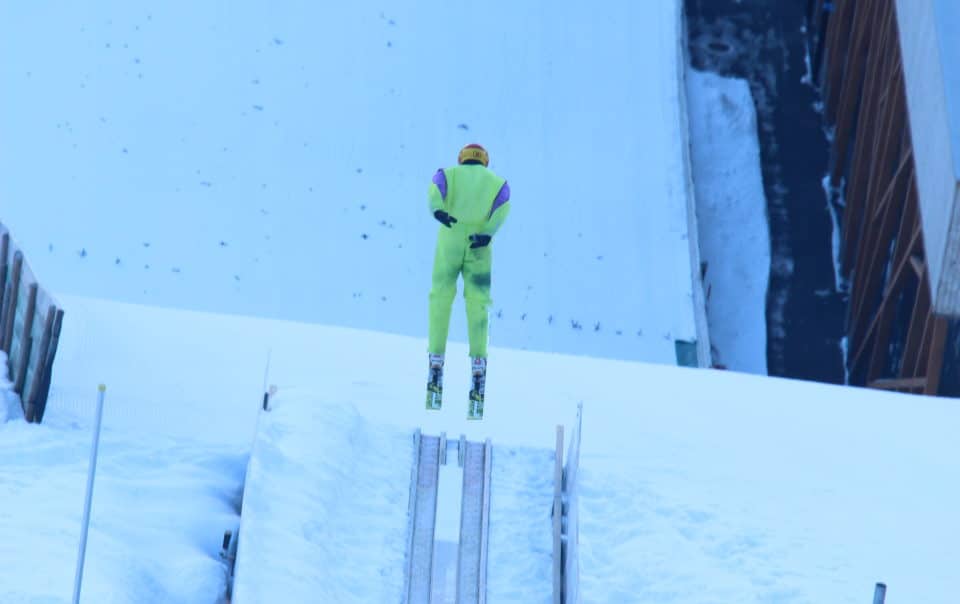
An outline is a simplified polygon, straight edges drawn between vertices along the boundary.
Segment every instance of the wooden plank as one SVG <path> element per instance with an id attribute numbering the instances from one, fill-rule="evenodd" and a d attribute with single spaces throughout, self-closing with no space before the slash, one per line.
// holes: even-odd
<path id="1" fill-rule="evenodd" d="M 565 604 L 572 604 L 580 601 L 579 588 L 579 494 L 578 481 L 583 412 L 583 403 L 579 402 L 577 413 L 564 466 L 563 486 L 564 492 L 563 519 L 563 572 L 562 599 Z"/>
<path id="2" fill-rule="evenodd" d="M 931 308 L 924 319 L 923 324 L 923 329 L 920 348 L 915 360 L 913 374 L 915 376 L 925 376 L 927 372 L 930 348 L 934 323 L 934 316 Z"/>
<path id="3" fill-rule="evenodd" d="M 917 357 L 922 346 L 923 326 L 930 308 L 930 292 L 926 278 L 926 271 L 923 271 L 919 279 L 911 317 L 904 346 L 903 359 L 901 366 L 900 377 L 916 377 Z"/>
<path id="4" fill-rule="evenodd" d="M 906 267 L 911 266 L 915 256 L 906 253 L 896 266 L 888 282 L 884 292 L 884 298 L 887 299 L 904 285 L 904 280 L 907 275 L 917 276 L 914 270 L 907 271 Z M 916 228 L 908 243 L 903 246 L 904 248 L 915 249 L 919 242 L 920 229 Z M 898 238 L 898 248 L 900 243 Z"/>
<path id="5" fill-rule="evenodd" d="M 845 60 L 842 76 L 835 71 L 830 74 L 830 82 L 840 82 L 828 90 L 825 105 L 825 110 L 828 122 L 835 124 L 833 151 L 833 164 L 831 168 L 831 183 L 834 187 L 839 186 L 841 178 L 849 162 L 848 157 L 849 145 L 857 108 L 860 102 L 865 79 L 865 67 L 870 42 L 869 27 L 877 4 L 869 2 L 856 6 L 853 29 L 853 42 Z M 845 1 L 844 5 L 857 4 Z"/>
<path id="6" fill-rule="evenodd" d="M 862 252 L 856 275 L 857 296 L 856 301 L 852 303 L 853 310 L 850 333 L 854 339 L 860 340 L 865 325 L 871 317 L 884 311 L 886 299 L 882 295 L 884 268 L 889 260 L 889 246 L 904 202 L 901 197 L 900 203 L 888 203 L 880 224 L 870 230 L 868 239 L 871 247 Z M 879 302 L 873 302 L 880 296 Z M 874 341 L 878 346 L 881 342 Z"/>
<path id="7" fill-rule="evenodd" d="M 36 421 L 41 423 L 43 418 L 47 404 L 51 384 L 53 368 L 58 347 L 64 313 L 62 309 L 57 308 L 52 332 L 51 341 L 47 355 L 46 365 L 43 368 L 43 376 L 41 388 L 37 395 L 36 407 L 37 411 Z M 269 393 L 272 397 L 275 391 L 275 387 L 271 386 Z"/>
<path id="8" fill-rule="evenodd" d="M 902 390 L 911 390 L 925 387 L 927 383 L 927 377 L 913 377 L 909 378 L 888 378 L 878 379 L 868 383 L 868 387 L 877 389 L 901 391 Z"/>
<path id="9" fill-rule="evenodd" d="M 837 124 L 836 107 L 842 90 L 853 82 L 858 90 L 863 81 L 863 59 L 866 55 L 866 37 L 863 14 L 869 7 L 857 2 L 842 2 L 827 26 L 826 37 L 823 60 L 827 63 L 826 77 L 820 87 L 825 91 L 824 100 L 824 115 L 830 124 Z M 842 82 L 840 86 L 833 85 Z"/>
<path id="10" fill-rule="evenodd" d="M 885 3 L 871 15 L 870 31 L 874 32 L 870 42 L 858 121 L 853 157 L 847 189 L 847 210 L 844 220 L 842 241 L 843 245 L 842 270 L 845 275 L 849 275 L 860 256 L 862 247 L 860 243 L 865 211 L 869 201 L 866 195 L 866 181 L 869 177 L 869 159 L 874 147 L 874 140 L 880 133 L 878 122 L 880 114 L 876 106 L 879 102 L 882 90 L 881 73 L 882 56 L 886 51 L 886 25 L 890 16 L 889 4 Z"/>
<path id="11" fill-rule="evenodd" d="M 5 315 L 4 311 L 5 307 L 5 296 L 7 284 L 7 278 L 9 270 L 9 256 L 10 238 L 9 233 L 4 232 L 0 241 L 0 325 L 2 327 Z"/>
<path id="12" fill-rule="evenodd" d="M 872 349 L 865 379 L 867 383 L 876 380 L 880 375 L 889 356 L 889 339 L 896 308 L 894 304 L 887 304 L 885 298 L 878 312 Z"/>
<path id="13" fill-rule="evenodd" d="M 924 394 L 934 396 L 938 394 L 942 368 L 944 359 L 944 355 L 949 322 L 945 317 L 937 316 L 934 318 L 926 372 L 927 382 L 924 390 Z"/>
<path id="14" fill-rule="evenodd" d="M 38 396 L 42 389 L 45 377 L 45 369 L 43 364 L 39 364 L 34 372 L 33 377 L 28 395 L 26 399 L 25 417 L 28 422 L 34 422 L 37 416 L 36 410 L 37 406 Z M 38 359 L 46 359 L 49 354 L 54 322 L 56 315 L 56 308 L 52 306 L 48 308 L 40 344 Z"/>
<path id="15" fill-rule="evenodd" d="M 552 518 L 553 524 L 553 604 L 561 604 L 563 600 L 563 570 L 562 547 L 562 519 L 563 463 L 563 425 L 558 425 L 556 429 L 556 438 L 555 461 L 553 512 Z"/>
<path id="16" fill-rule="evenodd" d="M 19 289 L 23 264 L 23 254 L 18 250 L 14 255 L 13 266 L 4 319 L 2 334 L 0 334 L 0 347 L 5 353 L 9 354 L 12 343 L 14 327 L 16 320 L 16 312 L 19 294 Z"/>
<path id="17" fill-rule="evenodd" d="M 17 369 L 16 378 L 14 385 L 14 390 L 22 399 L 26 376 L 30 360 L 30 356 L 32 344 L 32 338 L 31 333 L 35 314 L 38 289 L 37 283 L 31 283 L 29 289 L 27 307 L 24 319 L 24 324 L 19 358 L 16 365 Z M 38 367 L 44 363 L 45 359 L 38 358 Z"/>
<path id="18" fill-rule="evenodd" d="M 876 313 L 881 311 L 883 297 L 881 291 L 886 264 L 889 262 L 890 244 L 899 220 L 902 228 L 901 217 L 915 181 L 912 177 L 912 170 L 905 170 L 894 173 L 894 179 L 887 189 L 890 193 L 890 200 L 882 208 L 882 215 L 878 226 L 875 220 L 869 220 L 861 248 L 858 252 L 857 267 L 854 272 L 853 294 L 850 303 L 851 312 L 850 331 L 852 341 L 861 341 L 864 325 L 874 311 L 872 307 L 879 294 L 882 299 Z M 882 153 L 885 161 L 889 161 L 890 147 L 886 147 Z M 871 180 L 880 180 L 881 174 L 873 174 Z M 909 165 L 901 162 L 901 166 Z M 875 217 L 881 214 L 873 213 Z M 867 199 L 874 199 L 871 195 Z"/>

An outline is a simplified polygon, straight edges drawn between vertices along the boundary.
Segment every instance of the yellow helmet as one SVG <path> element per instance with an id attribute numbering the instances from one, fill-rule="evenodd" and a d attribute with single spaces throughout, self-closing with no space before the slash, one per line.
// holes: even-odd
<path id="1" fill-rule="evenodd" d="M 463 164 L 471 160 L 480 163 L 486 167 L 489 165 L 489 157 L 487 152 L 480 144 L 468 144 L 461 149 L 458 156 L 458 163 Z"/>

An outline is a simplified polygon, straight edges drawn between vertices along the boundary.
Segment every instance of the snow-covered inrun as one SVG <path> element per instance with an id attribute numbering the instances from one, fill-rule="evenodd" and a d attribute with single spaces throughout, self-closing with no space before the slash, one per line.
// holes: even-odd
<path id="1" fill-rule="evenodd" d="M 583 4 L 402 2 L 383 7 L 367 0 L 349 3 L 143 3 L 109 0 L 93 6 L 0 2 L 0 218 L 16 235 L 42 284 L 56 293 L 66 312 L 45 424 L 27 426 L 10 403 L 0 424 L 0 603 L 65 604 L 72 590 L 97 384 L 107 385 L 82 603 L 220 604 L 228 592 L 228 564 L 220 558 L 221 535 L 242 525 L 235 602 L 396 602 L 402 574 L 413 431 L 493 441 L 488 602 L 550 602 L 552 459 L 556 424 L 571 430 L 579 402 L 584 410 L 579 482 L 581 596 L 584 603 L 864 602 L 878 580 L 889 584 L 889 603 L 940 603 L 952 600 L 960 527 L 955 515 L 958 409 L 949 401 L 675 367 L 675 340 L 695 338 L 681 108 L 680 2 Z M 455 309 L 441 412 L 424 411 L 426 300 L 435 228 L 424 206 L 428 177 L 474 139 L 484 143 L 514 191 L 514 209 L 496 243 L 492 333 L 485 419 L 467 423 L 468 362 L 461 301 Z M 455 471 L 441 470 L 438 548 L 449 561 L 456 532 Z M 747 136 L 749 118 L 735 109 L 717 131 Z M 715 196 L 704 178 L 696 189 L 717 200 L 749 182 L 725 183 Z M 756 243 L 757 216 L 729 213 Z M 271 383 L 278 387 L 269 412 L 262 411 L 262 394 Z"/>

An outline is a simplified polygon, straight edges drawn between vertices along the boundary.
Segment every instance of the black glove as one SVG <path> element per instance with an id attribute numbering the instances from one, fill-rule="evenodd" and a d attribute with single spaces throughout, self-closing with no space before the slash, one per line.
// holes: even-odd
<path id="1" fill-rule="evenodd" d="M 440 222 L 446 226 L 446 227 L 451 228 L 453 224 L 457 222 L 457 219 L 442 210 L 438 210 L 434 212 L 434 217 Z"/>
<path id="2" fill-rule="evenodd" d="M 487 246 L 491 240 L 491 236 L 486 234 L 473 234 L 475 235 L 470 235 L 469 240 L 472 242 L 469 248 L 473 249 Z"/>

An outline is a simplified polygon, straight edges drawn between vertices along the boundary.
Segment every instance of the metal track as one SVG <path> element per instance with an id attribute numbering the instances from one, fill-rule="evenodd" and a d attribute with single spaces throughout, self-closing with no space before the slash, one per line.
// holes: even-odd
<path id="1" fill-rule="evenodd" d="M 458 463 L 463 469 L 463 487 L 461 505 L 459 546 L 457 557 L 456 604 L 485 604 L 490 491 L 490 476 L 492 451 L 489 438 L 485 443 L 467 441 L 462 435 L 458 443 Z M 406 582 L 404 592 L 404 604 L 430 604 L 431 600 L 435 524 L 436 520 L 439 465 L 446 463 L 447 440 L 445 433 L 441 437 L 423 436 L 418 429 L 414 436 L 414 464 L 411 474 L 409 513 L 409 534 Z"/>
<path id="2" fill-rule="evenodd" d="M 437 498 L 437 491 L 440 457 L 440 437 L 422 436 L 418 430 L 414 436 L 416 456 L 416 462 L 412 471 L 410 501 L 410 517 L 411 525 L 408 549 L 407 588 L 405 592 L 405 603 L 410 604 L 429 604 L 430 600 Z"/>
<path id="3" fill-rule="evenodd" d="M 486 584 L 487 530 L 489 522 L 489 493 L 490 446 L 489 440 L 485 443 L 465 442 L 465 449 L 463 453 L 463 484 L 458 561 L 457 591 L 456 604 L 483 604 L 486 600 Z"/>

